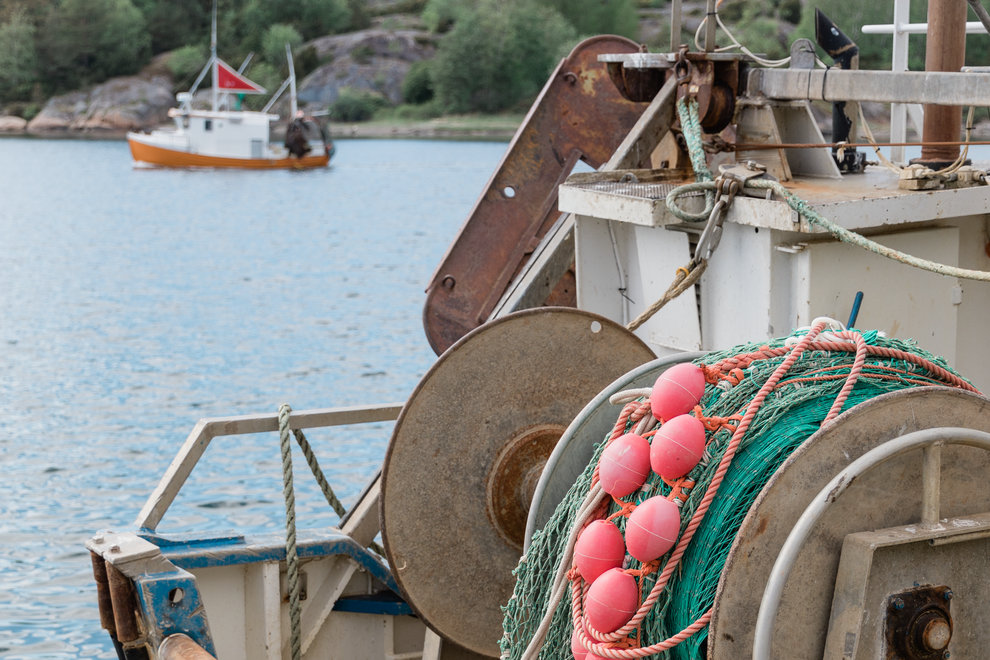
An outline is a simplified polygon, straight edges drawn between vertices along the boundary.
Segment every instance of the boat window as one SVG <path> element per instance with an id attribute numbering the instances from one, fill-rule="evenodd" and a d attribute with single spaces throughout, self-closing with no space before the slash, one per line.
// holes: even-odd
<path id="1" fill-rule="evenodd" d="M 212 120 L 207 118 L 204 122 L 204 130 L 207 131 L 211 131 L 212 129 Z"/>

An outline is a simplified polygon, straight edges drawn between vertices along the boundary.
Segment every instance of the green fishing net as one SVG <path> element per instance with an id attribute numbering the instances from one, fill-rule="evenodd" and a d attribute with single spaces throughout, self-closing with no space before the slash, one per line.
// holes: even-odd
<path id="1" fill-rule="evenodd" d="M 820 427 L 849 373 L 855 357 L 854 352 L 810 350 L 801 355 L 775 389 L 767 397 L 745 435 L 716 496 L 664 591 L 641 625 L 641 647 L 657 644 L 687 627 L 712 606 L 719 577 L 734 538 L 754 499 L 775 471 L 799 445 Z M 606 437 L 597 446 L 592 459 L 570 489 L 545 527 L 533 535 L 530 547 L 515 570 L 517 580 L 514 592 L 504 611 L 504 635 L 500 643 L 503 658 L 519 660 L 540 624 L 550 599 L 552 584 L 579 507 L 591 487 L 593 470 L 606 443 Z M 844 405 L 843 411 L 885 393 L 922 386 L 947 384 L 923 366 L 904 359 L 868 356 L 861 375 Z M 738 383 L 708 384 L 701 403 L 705 417 L 728 417 L 741 414 L 786 356 L 755 360 L 743 370 L 745 375 Z M 705 458 L 687 475 L 696 482 L 681 510 L 682 533 L 705 493 L 732 435 L 724 428 L 710 435 Z M 555 611 L 539 659 L 571 659 L 571 598 L 569 590 Z M 898 350 L 919 357 L 949 371 L 945 361 L 918 348 L 913 342 L 890 339 L 873 330 L 861 333 L 868 345 Z M 681 660 L 703 659 L 707 627 L 678 646 L 651 657 Z M 695 363 L 713 365 L 725 359 L 757 352 L 764 346 L 782 347 L 784 338 L 706 355 Z M 671 488 L 652 472 L 643 489 L 628 498 L 637 504 L 651 496 L 669 494 Z M 658 571 L 642 579 L 640 589 L 644 599 L 656 583 Z M 640 568 L 637 561 L 627 556 L 627 568 Z M 614 520 L 624 532 L 625 518 L 620 516 Z M 620 510 L 611 502 L 608 515 Z"/>

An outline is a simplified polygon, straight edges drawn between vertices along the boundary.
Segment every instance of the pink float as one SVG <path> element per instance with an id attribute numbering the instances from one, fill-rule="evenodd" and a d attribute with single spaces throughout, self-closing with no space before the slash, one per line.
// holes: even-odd
<path id="1" fill-rule="evenodd" d="M 571 650 L 574 660 L 587 660 L 589 653 L 580 640 L 579 631 L 575 630 L 572 635 L 571 646 Z"/>
<path id="2" fill-rule="evenodd" d="M 612 568 L 621 567 L 625 557 L 625 543 L 621 532 L 614 524 L 606 520 L 594 520 L 580 534 L 574 548 L 574 560 L 578 570 L 584 580 L 591 583 L 603 573 Z"/>
<path id="3" fill-rule="evenodd" d="M 626 546 L 630 555 L 643 563 L 659 558 L 672 548 L 678 537 L 680 526 L 680 513 L 676 504 L 660 495 L 643 501 L 630 515 L 627 522 L 625 533 Z"/>
<path id="4" fill-rule="evenodd" d="M 650 443 L 639 435 L 629 433 L 622 435 L 610 442 L 603 452 L 599 460 L 599 481 L 605 491 L 615 497 L 622 497 L 639 489 L 643 484 L 650 471 Z"/>
<path id="5" fill-rule="evenodd" d="M 662 373 L 657 380 L 653 388 L 649 399 L 653 416 L 660 420 L 669 420 L 677 416 L 688 412 L 699 403 L 704 394 L 705 384 L 704 374 L 700 367 L 691 363 L 682 363 L 673 366 Z"/>
<path id="6" fill-rule="evenodd" d="M 672 480 L 684 476 L 698 464 L 705 450 L 706 442 L 705 428 L 703 423 L 692 415 L 683 414 L 672 418 L 661 426 L 653 438 L 650 454 L 650 462 L 653 470 L 665 479 Z"/>
<path id="7" fill-rule="evenodd" d="M 599 632 L 609 633 L 619 629 L 632 618 L 639 606 L 639 589 L 634 577 L 618 568 L 613 568 L 605 572 L 594 581 L 588 591 L 585 602 L 585 610 L 589 624 Z"/>

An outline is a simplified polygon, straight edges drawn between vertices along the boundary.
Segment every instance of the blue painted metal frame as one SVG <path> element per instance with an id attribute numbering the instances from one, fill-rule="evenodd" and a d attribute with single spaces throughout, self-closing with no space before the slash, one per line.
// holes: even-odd
<path id="1" fill-rule="evenodd" d="M 237 535 L 225 535 L 209 538 L 197 536 L 164 536 L 145 532 L 139 535 L 159 547 L 166 558 L 177 566 L 188 570 L 207 567 L 218 567 L 269 561 L 285 561 L 284 539 L 276 535 L 270 535 L 247 538 Z M 341 555 L 347 556 L 398 595 L 398 586 L 388 567 L 378 556 L 360 545 L 354 539 L 340 531 L 324 531 L 307 530 L 300 533 L 297 539 L 297 552 L 300 559 Z"/>
<path id="2" fill-rule="evenodd" d="M 206 537 L 191 535 L 159 535 L 143 529 L 139 536 L 159 547 L 167 563 L 175 570 L 144 574 L 133 578 L 144 620 L 153 638 L 163 639 L 174 633 L 185 633 L 215 657 L 216 651 L 205 610 L 195 577 L 190 571 L 200 568 L 229 566 L 285 560 L 284 539 L 275 534 L 249 538 L 235 534 Z M 300 559 L 336 556 L 347 556 L 391 590 L 380 595 L 340 599 L 334 606 L 335 611 L 399 616 L 412 614 L 411 608 L 402 598 L 391 571 L 380 558 L 340 531 L 305 531 L 297 541 L 297 552 Z"/>
<path id="3" fill-rule="evenodd" d="M 184 633 L 194 640 L 208 652 L 216 657 L 216 651 L 195 577 L 187 571 L 177 567 L 174 571 L 148 574 L 136 577 L 134 581 L 139 603 L 146 624 L 155 628 L 159 638 L 163 639 L 174 633 Z"/>

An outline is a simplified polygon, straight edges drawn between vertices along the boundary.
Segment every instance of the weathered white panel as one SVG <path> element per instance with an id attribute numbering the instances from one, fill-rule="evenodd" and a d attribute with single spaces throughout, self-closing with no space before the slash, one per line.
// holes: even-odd
<path id="1" fill-rule="evenodd" d="M 844 243 L 824 243 L 810 245 L 806 253 L 810 263 L 810 279 L 799 324 L 808 324 L 815 316 L 829 316 L 845 322 L 848 318 L 856 291 L 863 291 L 864 297 L 856 327 L 881 329 L 891 337 L 917 340 L 921 347 L 944 357 L 952 364 L 956 363 L 957 307 L 953 300 L 959 281 L 893 261 Z M 959 264 L 959 230 L 953 227 L 920 230 L 874 237 L 877 242 L 913 255 L 954 266 Z"/>
<path id="2" fill-rule="evenodd" d="M 741 343 L 765 339 L 771 337 L 771 296 L 788 296 L 788 286 L 778 287 L 778 283 L 787 285 L 786 280 L 779 281 L 775 277 L 771 262 L 772 258 L 771 231 L 757 228 L 726 223 L 723 228 L 723 236 L 701 280 L 702 302 L 702 333 L 704 350 L 720 350 Z"/>
<path id="3" fill-rule="evenodd" d="M 600 314 L 624 325 L 629 323 L 663 295 L 673 281 L 677 268 L 689 264 L 690 254 L 688 235 L 684 232 L 660 230 L 621 223 L 611 223 L 611 235 L 608 221 L 579 216 L 576 227 L 576 249 L 578 306 L 582 309 Z M 693 287 L 664 308 L 635 332 L 659 355 L 700 349 L 701 337 Z"/>

